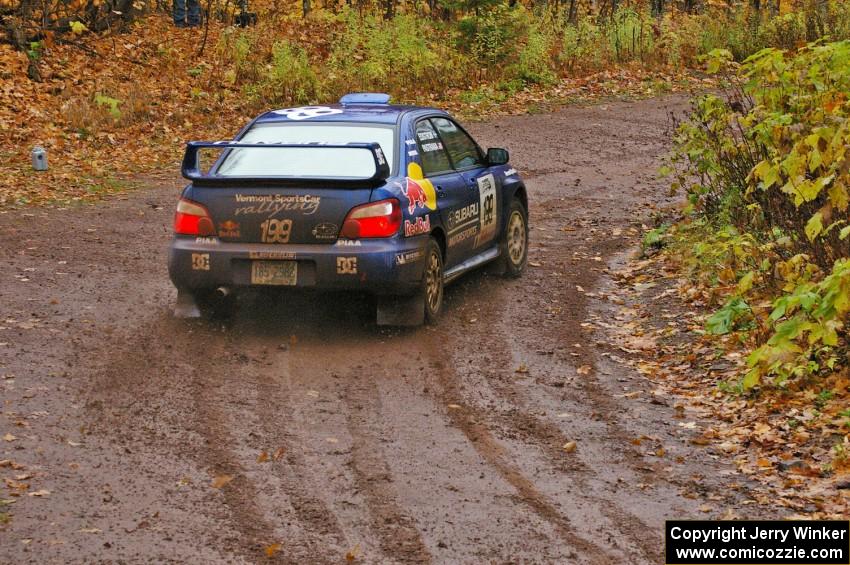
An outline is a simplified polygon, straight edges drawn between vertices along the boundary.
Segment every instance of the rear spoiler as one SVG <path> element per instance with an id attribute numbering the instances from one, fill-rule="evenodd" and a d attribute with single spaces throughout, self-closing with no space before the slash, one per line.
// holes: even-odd
<path id="1" fill-rule="evenodd" d="M 199 141 L 188 142 L 182 164 L 182 176 L 191 181 L 196 186 L 209 186 L 232 187 L 250 185 L 277 186 L 324 186 L 331 185 L 349 188 L 369 188 L 379 186 L 390 176 L 390 168 L 382 149 L 378 143 L 318 144 L 286 144 L 264 143 L 247 143 L 236 141 L 221 141 L 217 142 Z M 216 175 L 215 172 L 221 161 L 221 157 L 211 168 L 210 173 L 205 174 L 200 170 L 199 151 L 205 148 L 227 149 L 258 148 L 306 148 L 318 150 L 333 149 L 369 150 L 375 163 L 375 173 L 370 177 L 312 177 L 270 176 L 230 176 Z"/>

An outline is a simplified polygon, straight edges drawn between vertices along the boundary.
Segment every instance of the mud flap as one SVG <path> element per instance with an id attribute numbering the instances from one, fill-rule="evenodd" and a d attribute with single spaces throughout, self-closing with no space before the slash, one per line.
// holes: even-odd
<path id="1" fill-rule="evenodd" d="M 421 326 L 424 322 L 424 293 L 420 292 L 410 296 L 379 296 L 377 302 L 377 324 L 389 326 Z"/>
<path id="2" fill-rule="evenodd" d="M 191 292 L 184 290 L 178 290 L 177 299 L 174 310 L 174 316 L 177 318 L 201 318 L 201 313 L 194 296 Z"/>

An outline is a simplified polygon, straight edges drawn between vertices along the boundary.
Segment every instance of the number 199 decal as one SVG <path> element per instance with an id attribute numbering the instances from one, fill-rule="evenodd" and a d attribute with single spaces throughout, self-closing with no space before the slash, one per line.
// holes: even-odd
<path id="1" fill-rule="evenodd" d="M 286 219 L 287 220 L 269 219 L 261 223 L 261 238 L 263 243 L 287 243 L 290 237 L 292 228 L 292 220 Z"/>

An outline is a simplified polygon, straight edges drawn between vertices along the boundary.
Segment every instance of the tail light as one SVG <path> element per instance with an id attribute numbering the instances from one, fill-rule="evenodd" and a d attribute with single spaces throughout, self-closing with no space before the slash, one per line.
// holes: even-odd
<path id="1" fill-rule="evenodd" d="M 388 199 L 359 206 L 352 209 L 344 221 L 340 236 L 349 239 L 390 237 L 398 233 L 402 220 L 402 213 L 398 199 Z"/>
<path id="2" fill-rule="evenodd" d="M 174 232 L 177 234 L 203 236 L 212 236 L 216 235 L 212 219 L 207 209 L 202 205 L 192 201 L 184 199 L 180 199 L 178 203 L 174 219 Z"/>

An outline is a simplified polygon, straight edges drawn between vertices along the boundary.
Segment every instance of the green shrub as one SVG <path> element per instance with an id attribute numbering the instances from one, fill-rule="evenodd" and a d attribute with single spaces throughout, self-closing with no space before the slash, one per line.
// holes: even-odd
<path id="1" fill-rule="evenodd" d="M 311 65 L 304 49 L 288 41 L 280 41 L 273 44 L 271 62 L 266 72 L 258 82 L 247 85 L 245 89 L 249 97 L 253 100 L 261 103 L 265 106 L 274 106 L 311 103 L 322 99 L 321 83 Z"/>
<path id="2" fill-rule="evenodd" d="M 610 50 L 616 62 L 623 62 L 637 60 L 643 60 L 653 49 L 653 36 L 651 28 L 651 21 L 647 14 L 628 8 L 623 8 L 616 12 L 606 30 Z"/>
<path id="3" fill-rule="evenodd" d="M 556 56 L 556 61 L 567 71 L 583 70 L 599 70 L 605 65 L 605 50 L 601 48 L 603 35 L 601 29 L 591 17 L 581 18 L 576 24 L 567 24 L 562 31 L 561 47 Z"/>
<path id="4" fill-rule="evenodd" d="M 372 16 L 360 17 L 353 11 L 345 11 L 339 17 L 342 27 L 332 38 L 328 68 L 332 85 L 338 93 L 350 90 L 379 90 L 414 98 L 418 95 L 443 89 L 447 83 L 465 87 L 473 79 L 468 72 L 473 64 L 452 48 L 453 38 L 450 32 L 443 29 L 435 22 L 410 15 L 399 15 L 390 20 Z"/>
<path id="5" fill-rule="evenodd" d="M 677 184 L 686 188 L 692 212 L 720 232 L 730 223 L 753 239 L 745 250 L 751 270 L 757 251 L 770 250 L 770 256 L 759 266 L 760 276 L 768 276 L 774 295 L 762 342 L 748 358 L 750 369 L 743 382 L 745 388 L 753 387 L 770 375 L 778 385 L 790 379 L 831 371 L 839 357 L 847 356 L 850 346 L 845 320 L 850 312 L 850 234 L 850 151 L 850 106 L 846 97 L 850 89 L 850 41 L 811 44 L 793 53 L 772 48 L 761 50 L 737 68 L 729 51 L 713 51 L 708 67 L 735 70 L 732 94 L 727 100 L 710 94 L 699 99 L 689 120 L 678 127 L 673 162 L 680 167 Z M 712 317 L 715 328 L 731 328 L 730 308 Z M 783 18 L 774 29 L 785 29 L 792 20 Z M 789 38 L 802 29 L 795 27 Z"/>
<path id="6" fill-rule="evenodd" d="M 539 25 L 534 25 L 529 27 L 525 43 L 519 52 L 518 60 L 509 70 L 510 74 L 526 83 L 545 85 L 551 84 L 557 81 L 557 77 L 553 71 L 552 66 L 553 59 L 550 53 L 553 43 L 553 39 L 551 35 L 543 31 Z"/>

